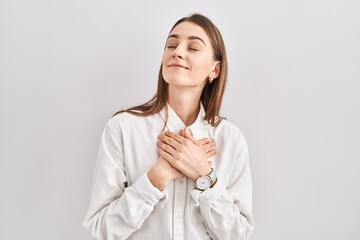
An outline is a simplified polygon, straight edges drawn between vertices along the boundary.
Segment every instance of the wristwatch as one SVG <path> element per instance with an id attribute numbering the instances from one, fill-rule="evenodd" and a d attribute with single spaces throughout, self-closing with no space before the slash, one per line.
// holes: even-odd
<path id="1" fill-rule="evenodd" d="M 207 175 L 205 176 L 201 176 L 194 181 L 194 187 L 199 190 L 203 191 L 211 187 L 212 187 L 216 180 L 216 173 L 215 169 L 211 168 L 211 172 Z"/>

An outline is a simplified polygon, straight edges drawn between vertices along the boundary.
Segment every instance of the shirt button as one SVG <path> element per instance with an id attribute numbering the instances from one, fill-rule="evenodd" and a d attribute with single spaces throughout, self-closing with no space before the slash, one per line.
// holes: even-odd
<path id="1" fill-rule="evenodd" d="M 181 180 L 179 181 L 180 185 L 184 185 L 185 181 L 183 180 Z"/>

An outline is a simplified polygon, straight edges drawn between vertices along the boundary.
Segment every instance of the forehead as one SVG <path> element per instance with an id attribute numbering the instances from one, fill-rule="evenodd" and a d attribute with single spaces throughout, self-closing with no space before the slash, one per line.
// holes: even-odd
<path id="1" fill-rule="evenodd" d="M 178 25 L 171 31 L 169 35 L 170 35 L 174 34 L 179 36 L 179 38 L 182 38 L 187 39 L 192 36 L 201 37 L 199 38 L 203 39 L 207 46 L 208 45 L 210 44 L 210 41 L 206 33 L 199 25 L 189 22 L 183 22 Z"/>

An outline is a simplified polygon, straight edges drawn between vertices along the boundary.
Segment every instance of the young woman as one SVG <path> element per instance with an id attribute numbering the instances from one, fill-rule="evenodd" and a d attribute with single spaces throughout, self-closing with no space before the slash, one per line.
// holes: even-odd
<path id="1" fill-rule="evenodd" d="M 107 124 L 102 135 L 94 177 L 91 201 L 84 224 L 91 235 L 103 240 L 132 239 L 248 239 L 254 228 L 252 213 L 252 185 L 249 164 L 247 144 L 239 129 L 221 117 L 219 113 L 227 77 L 227 62 L 225 48 L 221 34 L 214 24 L 207 18 L 197 13 L 178 21 L 171 30 L 167 40 L 159 73 L 157 93 L 153 99 L 142 105 L 118 112 Z"/>

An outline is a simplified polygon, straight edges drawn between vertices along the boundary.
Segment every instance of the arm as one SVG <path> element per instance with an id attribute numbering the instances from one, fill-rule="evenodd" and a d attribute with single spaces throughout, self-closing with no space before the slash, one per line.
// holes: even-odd
<path id="1" fill-rule="evenodd" d="M 193 189 L 192 196 L 195 201 L 196 205 L 200 208 L 200 212 L 205 225 L 213 239 L 248 239 L 254 229 L 254 224 L 252 216 L 252 188 L 251 175 L 249 165 L 249 158 L 247 146 L 244 139 L 242 145 L 237 151 L 236 156 L 236 161 L 232 171 L 229 170 L 230 178 L 227 186 L 221 181 L 221 177 L 218 178 L 218 181 L 213 188 L 201 192 Z"/>
<path id="2" fill-rule="evenodd" d="M 98 239 L 110 240 L 117 239 L 125 239 L 140 228 L 143 223 L 149 216 L 158 202 L 165 197 L 164 193 L 154 187 L 149 180 L 146 173 L 132 185 L 126 188 L 127 180 L 123 159 L 123 151 L 119 132 L 118 132 L 108 123 L 104 131 L 101 139 L 95 171 L 93 183 L 91 200 L 86 217 L 84 221 L 84 225 L 89 233 Z"/>

